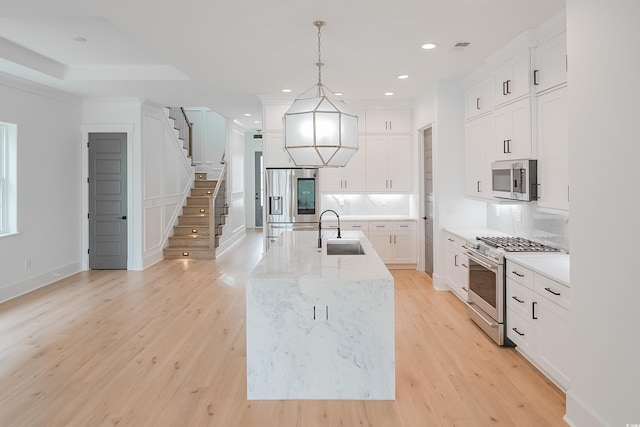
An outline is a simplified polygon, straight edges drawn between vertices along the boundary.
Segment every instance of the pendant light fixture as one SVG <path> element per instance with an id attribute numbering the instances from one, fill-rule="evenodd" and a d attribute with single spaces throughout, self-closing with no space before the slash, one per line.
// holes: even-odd
<path id="1" fill-rule="evenodd" d="M 327 97 L 325 90 L 331 93 L 322 82 L 321 39 L 321 28 L 326 22 L 316 20 L 314 24 L 318 30 L 318 83 L 298 97 L 284 116 L 284 122 L 285 136 L 284 140 L 285 148 L 296 165 L 304 167 L 340 167 L 345 166 L 358 149 L 358 132 L 357 117 L 342 100 Z M 314 94 L 308 97 L 304 95 L 315 88 Z"/>

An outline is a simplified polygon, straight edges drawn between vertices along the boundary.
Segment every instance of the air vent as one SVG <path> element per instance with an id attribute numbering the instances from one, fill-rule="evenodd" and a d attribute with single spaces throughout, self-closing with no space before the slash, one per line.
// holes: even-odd
<path id="1" fill-rule="evenodd" d="M 470 42 L 457 42 L 454 46 L 454 48 L 464 48 L 470 45 Z"/>
<path id="2" fill-rule="evenodd" d="M 254 134 L 253 137 L 255 139 L 262 139 L 263 135 L 262 137 L 262 134 Z"/>

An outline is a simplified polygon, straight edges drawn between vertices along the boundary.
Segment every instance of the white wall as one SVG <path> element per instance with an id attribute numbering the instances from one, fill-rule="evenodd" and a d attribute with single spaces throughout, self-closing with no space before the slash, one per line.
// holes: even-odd
<path id="1" fill-rule="evenodd" d="M 567 395 L 567 421 L 576 426 L 622 426 L 640 423 L 640 283 L 637 258 L 640 233 L 638 210 L 640 203 L 640 176 L 637 172 L 640 155 L 638 119 L 640 115 L 640 50 L 637 45 L 640 38 L 640 3 L 636 0 L 567 0 L 568 69 L 571 212 L 571 261 L 573 364 L 570 389 Z"/>
<path id="2" fill-rule="evenodd" d="M 182 207 L 193 183 L 195 170 L 186 156 L 186 152 L 182 147 L 182 142 L 178 140 L 161 106 L 146 101 L 142 107 L 142 187 L 143 200 L 142 223 L 142 269 L 163 259 L 163 248 L 167 243 L 168 236 L 173 235 L 173 227 L 182 211 Z"/>
<path id="3" fill-rule="evenodd" d="M 193 162 L 196 166 L 196 171 L 208 173 L 208 179 L 217 179 L 222 167 L 220 161 L 225 150 L 226 138 L 226 119 L 217 113 L 213 111 L 203 108 L 185 108 L 186 113 L 189 120 L 193 125 L 193 143 L 192 148 Z"/>
<path id="4" fill-rule="evenodd" d="M 464 92 L 458 81 L 441 81 L 430 91 L 417 98 L 414 108 L 414 128 L 421 129 L 432 123 L 433 139 L 434 213 L 434 262 L 433 283 L 437 289 L 448 289 L 445 279 L 446 270 L 445 259 L 444 229 L 448 227 L 473 227 L 486 225 L 486 203 L 464 199 L 464 176 L 465 172 L 464 157 Z"/>
<path id="5" fill-rule="evenodd" d="M 82 251 L 81 230 L 81 141 L 80 136 L 81 100 L 70 95 L 26 83 L 0 74 L 0 121 L 17 124 L 17 175 L 18 197 L 17 204 L 18 234 L 0 237 L 0 302 L 12 298 L 52 282 L 81 270 Z"/>

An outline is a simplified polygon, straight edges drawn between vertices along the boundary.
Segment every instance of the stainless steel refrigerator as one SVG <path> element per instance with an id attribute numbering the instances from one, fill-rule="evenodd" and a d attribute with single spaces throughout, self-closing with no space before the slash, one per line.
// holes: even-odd
<path id="1" fill-rule="evenodd" d="M 266 168 L 265 194 L 266 206 L 264 234 L 266 249 L 277 240 L 279 235 L 286 230 L 318 230 L 319 204 L 318 169 L 312 168 Z"/>

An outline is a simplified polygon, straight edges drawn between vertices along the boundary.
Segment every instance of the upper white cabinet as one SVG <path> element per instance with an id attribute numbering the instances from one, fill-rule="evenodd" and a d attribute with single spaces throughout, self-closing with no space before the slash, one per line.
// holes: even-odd
<path id="1" fill-rule="evenodd" d="M 264 164 L 265 168 L 278 167 L 297 167 L 289 155 L 284 148 L 284 137 L 282 133 L 268 133 L 264 135 L 263 140 Z"/>
<path id="2" fill-rule="evenodd" d="M 493 114 L 495 118 L 495 156 L 494 160 L 507 160 L 535 158 L 532 146 L 531 105 L 532 99 L 528 97 L 518 101 L 504 106 L 495 110 Z"/>
<path id="3" fill-rule="evenodd" d="M 538 207 L 565 212 L 569 212 L 569 171 L 567 99 L 567 88 L 565 86 L 559 89 L 544 93 L 538 97 L 537 107 L 538 131 Z"/>
<path id="4" fill-rule="evenodd" d="M 530 49 L 527 48 L 503 63 L 495 69 L 493 74 L 494 86 L 494 101 L 496 106 L 501 105 L 519 98 L 530 93 L 531 79 L 530 80 L 531 68 L 531 57 Z"/>
<path id="5" fill-rule="evenodd" d="M 320 168 L 320 192 L 345 193 L 362 192 L 366 191 L 367 182 L 366 181 L 366 138 L 362 135 L 358 140 L 359 147 L 357 151 L 350 160 L 345 167 L 335 168 Z"/>
<path id="6" fill-rule="evenodd" d="M 566 32 L 563 32 L 541 42 L 535 51 L 535 67 L 533 71 L 533 84 L 537 94 L 563 84 L 567 82 L 567 59 Z"/>
<path id="7" fill-rule="evenodd" d="M 465 193 L 469 197 L 488 199 L 492 198 L 491 179 L 491 162 L 493 157 L 494 135 L 495 131 L 494 124 L 494 119 L 492 115 L 486 115 L 466 122 L 465 129 L 466 136 L 465 151 Z"/>
<path id="8" fill-rule="evenodd" d="M 287 112 L 291 105 L 288 105 L 266 105 L 263 110 L 263 123 L 262 130 L 266 132 L 273 131 L 284 131 L 283 118 L 285 113 Z"/>
<path id="9" fill-rule="evenodd" d="M 376 192 L 409 192 L 412 190 L 411 157 L 411 138 L 407 135 L 398 135 L 396 136 L 367 136 L 366 145 L 366 173 L 367 191 Z"/>
<path id="10" fill-rule="evenodd" d="M 411 112 L 407 109 L 366 109 L 366 133 L 411 133 Z"/>
<path id="11" fill-rule="evenodd" d="M 494 94 L 493 83 L 493 79 L 488 77 L 468 87 L 465 92 L 465 115 L 467 120 L 490 112 L 493 107 L 493 98 Z"/>

